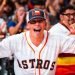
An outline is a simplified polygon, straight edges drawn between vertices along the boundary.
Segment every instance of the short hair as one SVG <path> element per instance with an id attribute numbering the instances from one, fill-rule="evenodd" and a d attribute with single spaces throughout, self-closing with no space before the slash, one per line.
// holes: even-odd
<path id="1" fill-rule="evenodd" d="M 70 9 L 71 10 L 75 10 L 75 7 L 72 5 L 67 5 L 62 7 L 61 7 L 58 13 L 57 12 L 57 17 L 59 21 L 60 19 L 60 15 L 62 15 L 66 10 Z"/>
<path id="2" fill-rule="evenodd" d="M 61 7 L 61 9 L 59 11 L 59 15 L 64 13 L 67 9 L 75 10 L 75 7 L 72 5 L 66 5 L 68 6 Z"/>

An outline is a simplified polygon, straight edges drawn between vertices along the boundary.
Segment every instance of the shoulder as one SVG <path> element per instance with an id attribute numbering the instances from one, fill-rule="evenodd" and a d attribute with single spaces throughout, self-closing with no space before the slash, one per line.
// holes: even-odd
<path id="1" fill-rule="evenodd" d="M 21 41 L 24 39 L 24 31 L 23 33 L 12 35 L 4 39 L 4 40 L 14 43 Z"/>
<path id="2" fill-rule="evenodd" d="M 59 23 L 58 23 L 53 26 L 52 27 L 50 30 L 50 31 L 54 29 L 58 29 L 62 27 L 63 26 Z"/>
<path id="3" fill-rule="evenodd" d="M 11 20 L 10 19 L 7 23 L 7 26 L 10 27 L 11 26 L 15 26 L 16 24 L 17 23 Z"/>
<path id="4" fill-rule="evenodd" d="M 69 36 L 65 35 L 53 34 L 49 33 L 49 39 L 52 40 L 61 41 L 66 40 L 72 38 Z"/>
<path id="5" fill-rule="evenodd" d="M 64 35 L 68 35 L 70 33 L 68 29 L 66 29 L 66 27 L 59 23 L 58 23 L 52 27 L 49 31 L 51 34 L 55 34 Z"/>

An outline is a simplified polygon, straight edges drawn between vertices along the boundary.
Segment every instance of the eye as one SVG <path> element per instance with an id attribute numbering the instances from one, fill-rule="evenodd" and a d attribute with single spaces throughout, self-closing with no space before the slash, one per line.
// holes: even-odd
<path id="1" fill-rule="evenodd" d="M 34 24 L 38 22 L 39 23 L 41 23 L 45 20 L 41 19 L 37 19 L 39 20 L 33 20 L 28 23 L 33 24 Z"/>
<path id="2" fill-rule="evenodd" d="M 37 22 L 34 20 L 29 22 L 31 24 L 35 24 Z"/>
<path id="3" fill-rule="evenodd" d="M 75 16 L 75 13 L 68 13 L 66 14 L 61 14 L 69 17 L 71 16 Z"/>

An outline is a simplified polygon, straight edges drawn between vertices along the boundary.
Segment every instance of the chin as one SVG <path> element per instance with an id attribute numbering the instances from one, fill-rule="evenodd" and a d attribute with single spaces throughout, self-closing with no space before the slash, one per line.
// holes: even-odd
<path id="1" fill-rule="evenodd" d="M 38 37 L 42 34 L 40 32 L 34 32 L 35 37 Z"/>

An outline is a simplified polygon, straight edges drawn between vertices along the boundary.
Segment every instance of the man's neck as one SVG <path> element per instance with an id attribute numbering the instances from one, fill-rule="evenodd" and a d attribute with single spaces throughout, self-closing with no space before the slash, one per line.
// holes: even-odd
<path id="1" fill-rule="evenodd" d="M 62 22 L 60 22 L 63 26 L 69 30 L 69 28 L 68 24 L 66 24 Z"/>
<path id="2" fill-rule="evenodd" d="M 32 42 L 35 46 L 39 46 L 42 41 L 43 41 L 44 35 L 37 36 L 35 37 L 34 35 L 30 35 L 31 40 Z"/>

